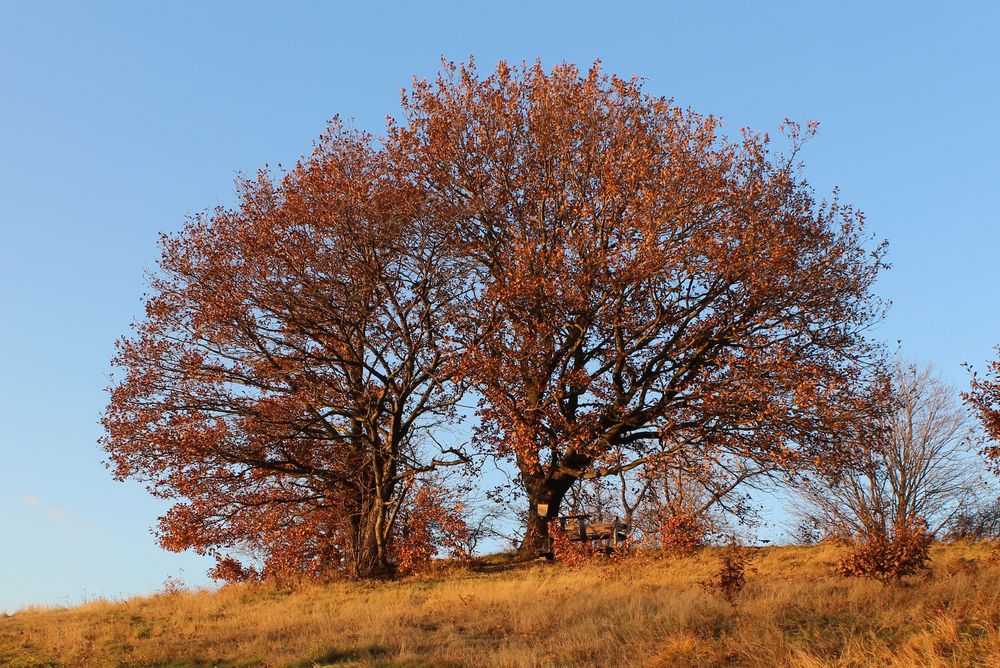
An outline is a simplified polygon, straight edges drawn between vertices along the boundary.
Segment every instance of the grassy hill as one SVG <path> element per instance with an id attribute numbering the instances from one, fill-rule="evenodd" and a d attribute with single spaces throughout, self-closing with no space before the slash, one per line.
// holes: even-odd
<path id="1" fill-rule="evenodd" d="M 572 666 L 1000 666 L 1000 563 L 990 558 L 990 545 L 935 545 L 931 571 L 897 587 L 840 577 L 831 572 L 841 550 L 833 546 L 764 548 L 757 553 L 743 593 L 731 604 L 703 586 L 718 569 L 718 553 L 711 549 L 686 559 L 634 558 L 613 564 L 604 560 L 575 570 L 545 563 L 487 573 L 489 563 L 474 569 L 451 567 L 432 576 L 377 584 L 337 583 L 284 589 L 272 586 L 232 586 L 217 592 L 172 592 L 115 603 L 99 601 L 72 608 L 30 608 L 0 619 L 0 666 Z"/>

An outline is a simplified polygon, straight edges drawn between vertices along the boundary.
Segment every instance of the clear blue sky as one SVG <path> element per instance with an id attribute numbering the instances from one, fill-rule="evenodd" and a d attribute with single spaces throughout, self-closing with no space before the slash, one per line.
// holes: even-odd
<path id="1" fill-rule="evenodd" d="M 880 284 L 880 293 L 895 304 L 879 335 L 902 342 L 909 357 L 934 362 L 955 382 L 965 384 L 962 361 L 983 365 L 1000 339 L 1000 312 L 996 307 L 1000 141 L 996 132 L 1000 102 L 1000 14 L 995 3 L 872 3 L 662 2 L 642 4 L 529 2 L 376 4 L 188 2 L 57 3 L 0 1 L 0 538 L 0 609 L 149 591 L 178 573 L 193 584 L 204 582 L 205 560 L 160 551 L 148 530 L 162 509 L 136 485 L 115 483 L 102 466 L 97 440 L 114 341 L 139 312 L 145 272 L 154 263 L 157 233 L 179 229 L 186 214 L 231 201 L 234 174 L 297 159 L 336 113 L 373 132 L 398 110 L 399 91 L 413 75 L 432 76 L 442 55 L 458 61 L 473 53 L 485 69 L 498 59 L 591 62 L 599 57 L 610 72 L 647 77 L 649 91 L 723 118 L 732 134 L 742 126 L 771 131 L 786 117 L 821 121 L 820 135 L 804 151 L 808 177 L 822 194 L 839 184 L 845 199 L 866 210 L 872 230 L 890 240 L 893 269 Z"/>

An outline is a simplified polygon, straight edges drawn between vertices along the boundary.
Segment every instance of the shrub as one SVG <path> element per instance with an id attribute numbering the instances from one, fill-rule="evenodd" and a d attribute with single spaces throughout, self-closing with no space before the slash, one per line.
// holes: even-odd
<path id="1" fill-rule="evenodd" d="M 229 583 L 252 581 L 260 580 L 261 575 L 257 570 L 243 564 L 238 560 L 230 556 L 216 555 L 216 564 L 208 573 L 209 577 Z"/>
<path id="2" fill-rule="evenodd" d="M 553 557 L 567 567 L 574 568 L 584 565 L 590 559 L 591 553 L 587 544 L 581 541 L 572 541 L 570 532 L 562 528 L 556 521 L 549 523 L 549 535 L 551 540 Z"/>
<path id="3" fill-rule="evenodd" d="M 690 514 L 684 513 L 670 515 L 661 519 L 659 527 L 660 531 L 661 544 L 665 552 L 680 555 L 690 555 L 705 545 L 708 535 L 708 529 L 704 521 Z"/>
<path id="4" fill-rule="evenodd" d="M 412 574 L 425 569 L 439 552 L 443 551 L 453 558 L 467 558 L 463 548 L 470 531 L 463 518 L 464 506 L 455 493 L 442 485 L 423 483 L 414 494 L 401 518 L 399 535 L 394 548 L 398 573 L 402 575 Z"/>
<path id="5" fill-rule="evenodd" d="M 720 550 L 720 566 L 713 580 L 701 583 L 705 589 L 718 593 L 728 602 L 732 604 L 745 587 L 747 571 L 754 572 L 755 569 L 749 568 L 750 564 L 754 557 L 755 552 L 754 548 L 742 545 L 733 537 L 728 544 Z"/>
<path id="6" fill-rule="evenodd" d="M 850 551 L 838 564 L 838 571 L 841 575 L 870 578 L 885 583 L 893 582 L 926 568 L 926 563 L 929 559 L 929 550 L 932 539 L 924 523 L 911 523 L 900 528 L 891 536 L 886 532 L 873 533 L 857 544 Z"/>

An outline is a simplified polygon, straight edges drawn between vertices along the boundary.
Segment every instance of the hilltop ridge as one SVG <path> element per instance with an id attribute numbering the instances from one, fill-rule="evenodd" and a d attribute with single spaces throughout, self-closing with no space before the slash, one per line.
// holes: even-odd
<path id="1" fill-rule="evenodd" d="M 842 549 L 832 545 L 760 548 L 753 559 L 745 588 L 731 604 L 706 586 L 718 569 L 718 549 L 713 547 L 687 558 L 635 557 L 616 562 L 599 561 L 574 569 L 558 564 L 534 564 L 493 572 L 447 564 L 424 576 L 389 582 L 306 584 L 293 587 L 234 585 L 217 592 L 175 591 L 118 602 L 97 601 L 70 608 L 29 608 L 0 620 L 0 665 L 9 666 L 504 666 L 909 666 L 1000 665 L 1000 563 L 991 557 L 991 544 L 935 544 L 929 572 L 895 586 L 837 576 L 833 569 Z"/>

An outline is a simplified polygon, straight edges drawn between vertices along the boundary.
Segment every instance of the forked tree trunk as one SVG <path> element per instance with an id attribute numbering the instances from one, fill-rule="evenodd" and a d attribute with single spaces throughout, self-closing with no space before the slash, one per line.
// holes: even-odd
<path id="1" fill-rule="evenodd" d="M 393 571 L 388 552 L 388 519 L 387 504 L 376 502 L 352 518 L 352 547 L 351 562 L 348 566 L 348 573 L 351 577 L 361 579 L 381 578 L 391 576 Z"/>

